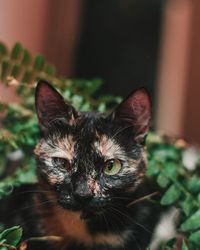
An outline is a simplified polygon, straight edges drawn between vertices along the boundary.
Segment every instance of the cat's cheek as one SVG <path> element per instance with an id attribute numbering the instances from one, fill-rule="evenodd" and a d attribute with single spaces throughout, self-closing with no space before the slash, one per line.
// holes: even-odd
<path id="1" fill-rule="evenodd" d="M 103 192 L 108 192 L 113 189 L 116 188 L 120 187 L 121 189 L 122 185 L 122 184 L 118 177 L 103 176 L 100 181 L 101 190 L 105 191 Z"/>
<path id="2" fill-rule="evenodd" d="M 51 174 L 48 176 L 48 180 L 51 186 L 52 184 L 54 186 L 55 185 L 62 184 L 64 181 L 64 175 L 63 174 L 55 175 Z"/>
<path id="3" fill-rule="evenodd" d="M 51 165 L 49 159 L 45 159 L 47 160 L 43 160 L 43 163 L 38 164 L 38 173 L 44 178 L 45 178 L 49 185 L 53 186 L 58 184 L 62 184 L 64 181 L 66 177 L 66 173 L 63 172 L 58 169 L 57 169 Z"/>

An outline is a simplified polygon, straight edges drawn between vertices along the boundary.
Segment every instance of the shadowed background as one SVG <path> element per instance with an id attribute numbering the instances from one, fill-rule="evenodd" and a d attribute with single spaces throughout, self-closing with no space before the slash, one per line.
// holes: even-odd
<path id="1" fill-rule="evenodd" d="M 200 144 L 200 135 L 199 131 L 200 123 L 199 109 L 200 105 L 200 73 L 199 69 L 200 63 L 200 36 L 199 27 L 200 19 L 199 15 L 200 7 L 200 2 L 196 0 L 109 0 L 86 0 L 82 1 L 74 0 L 59 0 L 55 1 L 41 0 L 28 1 L 24 0 L 0 0 L 0 39 L 10 47 L 17 41 L 21 43 L 34 54 L 40 53 L 44 54 L 48 61 L 55 65 L 59 74 L 75 78 L 102 78 L 105 84 L 102 89 L 102 93 L 110 93 L 124 96 L 133 89 L 139 87 L 145 87 L 150 91 L 153 98 L 155 123 L 157 129 L 174 136 L 180 136 L 194 143 Z M 9 97 L 5 90 L 0 89 L 1 96 Z M 14 99 L 11 95 L 9 99 Z"/>

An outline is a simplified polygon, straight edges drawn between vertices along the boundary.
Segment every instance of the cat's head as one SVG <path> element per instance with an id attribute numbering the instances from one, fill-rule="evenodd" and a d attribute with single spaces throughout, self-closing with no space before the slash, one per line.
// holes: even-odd
<path id="1" fill-rule="evenodd" d="M 44 81 L 40 81 L 37 86 L 36 91 L 36 107 L 41 133 L 41 139 L 35 149 L 35 152 L 38 165 L 38 174 L 39 180 L 45 188 L 52 191 L 58 202 L 62 207 L 70 210 L 93 211 L 97 212 L 103 209 L 105 210 L 109 203 L 117 201 L 126 204 L 126 199 L 119 199 L 126 197 L 131 197 L 131 195 L 141 182 L 143 178 L 146 165 L 146 156 L 144 146 L 144 142 L 149 128 L 151 112 L 151 108 L 149 96 L 144 89 L 133 91 L 111 114 L 92 113 L 94 112 L 81 113 L 75 110 L 69 103 L 65 102 L 62 96 L 50 85 Z"/>

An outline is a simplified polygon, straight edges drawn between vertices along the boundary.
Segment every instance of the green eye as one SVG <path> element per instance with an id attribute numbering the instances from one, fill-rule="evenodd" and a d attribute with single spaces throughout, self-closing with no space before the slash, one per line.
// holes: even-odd
<path id="1" fill-rule="evenodd" d="M 121 170 L 122 166 L 120 160 L 116 159 L 111 159 L 113 160 L 108 160 L 105 164 L 103 171 L 105 174 L 110 176 L 115 175 Z"/>

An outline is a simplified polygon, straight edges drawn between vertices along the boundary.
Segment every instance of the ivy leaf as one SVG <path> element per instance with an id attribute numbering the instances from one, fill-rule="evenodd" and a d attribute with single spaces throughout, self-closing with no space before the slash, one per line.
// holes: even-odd
<path id="1" fill-rule="evenodd" d="M 51 76 L 55 75 L 56 71 L 55 67 L 53 65 L 47 64 L 45 67 L 45 72 L 47 75 L 51 75 Z"/>
<path id="2" fill-rule="evenodd" d="M 21 239 L 22 235 L 22 228 L 19 226 L 15 226 L 10 228 L 9 228 L 0 233 L 0 241 L 10 245 L 15 246 L 18 244 Z"/>
<path id="3" fill-rule="evenodd" d="M 45 60 L 43 56 L 44 55 L 40 55 L 40 54 L 36 56 L 34 62 L 34 66 L 33 66 L 35 70 L 42 70 L 44 66 L 45 62 Z"/>
<path id="4" fill-rule="evenodd" d="M 185 221 L 181 226 L 181 230 L 186 232 L 192 230 L 194 230 L 200 228 L 200 208 L 199 210 Z"/>
<path id="5" fill-rule="evenodd" d="M 188 183 L 188 185 L 187 185 L 190 192 L 195 193 L 199 193 L 200 191 L 200 180 L 199 176 L 194 175 L 190 180 Z"/>
<path id="6" fill-rule="evenodd" d="M 16 43 L 13 47 L 13 48 L 11 52 L 11 59 L 16 59 L 14 60 L 19 59 L 20 56 L 22 52 L 22 47 L 20 43 Z"/>
<path id="7" fill-rule="evenodd" d="M 200 230 L 196 232 L 195 232 L 190 235 L 189 240 L 196 245 L 200 247 Z"/>
<path id="8" fill-rule="evenodd" d="M 172 184 L 169 188 L 164 194 L 161 200 L 161 204 L 164 205 L 169 205 L 173 203 L 180 197 L 181 193 L 180 191 L 175 184 Z"/>
<path id="9" fill-rule="evenodd" d="M 157 182 L 158 183 L 160 187 L 165 188 L 169 185 L 170 181 L 163 173 L 162 173 L 158 175 Z"/>
<path id="10" fill-rule="evenodd" d="M 182 248 L 181 250 L 189 250 L 188 246 L 186 245 L 185 241 L 183 241 Z"/>
<path id="11" fill-rule="evenodd" d="M 163 173 L 164 174 L 169 178 L 173 180 L 175 180 L 177 176 L 177 163 L 171 162 L 167 162 L 166 161 L 165 166 L 162 171 Z"/>
<path id="12" fill-rule="evenodd" d="M 101 112 L 105 112 L 106 110 L 106 104 L 105 103 L 101 103 L 98 107 L 98 111 Z"/>
<path id="13" fill-rule="evenodd" d="M 200 192 L 197 197 L 198 202 L 200 202 Z"/>
<path id="14" fill-rule="evenodd" d="M 191 196 L 190 196 L 186 197 L 186 198 L 181 204 L 181 206 L 186 216 L 189 216 L 191 211 L 192 211 L 193 207 L 193 200 Z"/>
<path id="15" fill-rule="evenodd" d="M 22 64 L 26 65 L 30 63 L 31 59 L 31 54 L 30 56 L 29 50 L 28 52 L 25 48 L 23 51 L 23 55 Z"/>
<path id="16" fill-rule="evenodd" d="M 0 56 L 3 55 L 5 55 L 7 53 L 7 49 L 5 45 L 1 42 L 0 43 Z"/>
<path id="17" fill-rule="evenodd" d="M 160 171 L 160 164 L 157 163 L 154 159 L 150 159 L 148 165 L 146 172 L 147 175 L 151 177 L 152 176 L 156 176 Z"/>
<path id="18" fill-rule="evenodd" d="M 165 163 L 171 161 L 171 162 L 175 161 L 175 162 L 179 160 L 180 156 L 180 154 L 178 154 L 178 152 L 177 148 L 171 145 L 163 145 L 161 144 L 160 146 L 155 149 L 154 153 L 154 157 L 157 161 Z"/>

